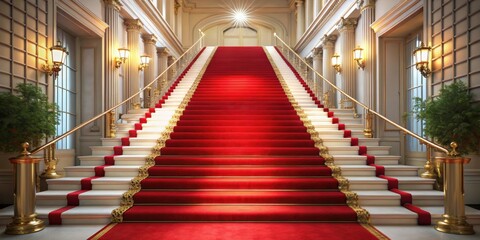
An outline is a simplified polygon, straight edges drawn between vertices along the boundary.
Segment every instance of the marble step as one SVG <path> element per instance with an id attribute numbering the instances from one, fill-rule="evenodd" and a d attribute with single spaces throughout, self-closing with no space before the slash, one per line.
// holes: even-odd
<path id="1" fill-rule="evenodd" d="M 398 207 L 388 206 L 367 206 L 363 207 L 370 213 L 370 222 L 375 225 L 417 225 L 417 214 L 403 207 L 397 206 Z M 444 206 L 439 206 L 427 207 L 423 206 L 420 208 L 430 213 L 432 218 L 432 225 L 436 224 L 437 221 L 441 220 L 444 213 Z M 465 210 L 468 223 L 475 225 L 480 224 L 480 211 L 467 206 L 466 205 Z"/>
<path id="2" fill-rule="evenodd" d="M 332 155 L 358 155 L 360 147 L 358 146 L 328 146 L 327 149 L 328 149 L 328 153 Z M 378 156 L 387 155 L 390 153 L 391 146 L 369 146 L 367 149 L 367 154 L 372 155 Z"/>
<path id="3" fill-rule="evenodd" d="M 344 131 L 342 130 L 334 130 L 318 128 L 316 127 L 315 129 L 318 133 L 321 139 L 322 138 L 344 138 Z M 363 130 L 352 130 L 351 132 L 351 136 L 354 137 L 360 138 L 364 137 L 364 135 Z"/>
<path id="4" fill-rule="evenodd" d="M 146 155 L 151 154 L 154 146 L 123 146 L 123 154 L 126 155 Z M 114 151 L 113 147 L 109 146 L 91 146 L 92 154 L 93 155 L 99 155 L 104 156 L 113 155 Z"/>
<path id="5" fill-rule="evenodd" d="M 351 139 L 349 138 L 323 138 L 322 137 L 323 145 L 328 147 L 331 146 L 351 146 Z M 379 146 L 379 143 L 380 139 L 378 138 L 358 138 L 358 145 L 361 146 Z"/>
<path id="6" fill-rule="evenodd" d="M 375 177 L 353 176 L 345 176 L 349 180 L 350 186 L 350 191 L 363 190 L 388 190 L 388 182 L 386 179 Z M 393 177 L 398 179 L 399 184 L 398 186 L 400 190 L 432 190 L 435 180 L 431 179 L 426 179 L 418 177 L 405 177 Z"/>
<path id="7" fill-rule="evenodd" d="M 150 155 L 146 154 L 142 154 L 144 155 L 120 155 L 114 156 L 115 165 L 118 166 L 132 165 L 137 166 L 142 166 L 146 163 L 146 158 Z M 89 155 L 87 156 L 79 156 L 80 164 L 82 166 L 98 166 L 105 165 L 105 163 L 104 156 L 100 155 Z"/>
<path id="8" fill-rule="evenodd" d="M 101 177 L 99 178 L 92 179 L 92 190 L 122 190 L 126 191 L 129 189 L 131 180 L 134 178 L 132 177 Z M 81 190 L 81 184 L 80 182 L 83 177 L 62 177 L 64 178 L 52 179 L 47 180 L 49 192 L 51 190 Z"/>
<path id="9" fill-rule="evenodd" d="M 364 190 L 355 191 L 359 198 L 359 202 L 360 206 L 401 206 L 401 199 L 400 195 L 391 191 L 387 190 L 380 190 L 372 191 Z M 412 203 L 416 206 L 443 206 L 443 192 L 438 191 L 434 190 L 409 190 L 404 192 L 412 194 Z"/>
<path id="10" fill-rule="evenodd" d="M 126 192 L 122 190 L 92 190 L 81 193 L 78 197 L 80 206 L 119 206 L 123 195 Z M 63 206 L 67 205 L 67 195 L 73 192 L 68 190 L 51 190 L 37 193 L 37 197 L 36 200 L 37 206 L 53 206 L 57 205 L 59 206 Z"/>
<path id="11" fill-rule="evenodd" d="M 376 176 L 375 167 L 371 166 L 363 165 L 344 165 L 340 167 L 342 172 L 342 176 L 346 177 L 353 176 Z M 392 177 L 401 177 L 405 176 L 418 177 L 418 167 L 401 165 L 385 165 L 385 175 Z"/>
<path id="12" fill-rule="evenodd" d="M 348 165 L 366 165 L 367 156 L 353 155 L 331 155 L 333 156 L 335 165 L 339 166 Z M 399 161 L 401 157 L 399 156 L 387 155 L 385 156 L 376 156 L 375 159 L 375 164 L 382 165 L 382 166 L 389 165 L 398 165 Z"/>
<path id="13" fill-rule="evenodd" d="M 138 165 L 114 165 L 110 166 L 106 166 L 104 169 L 105 173 L 105 177 L 134 177 L 138 175 L 138 169 L 141 167 Z M 66 177 L 88 177 L 95 176 L 95 166 L 70 166 L 64 168 Z"/>

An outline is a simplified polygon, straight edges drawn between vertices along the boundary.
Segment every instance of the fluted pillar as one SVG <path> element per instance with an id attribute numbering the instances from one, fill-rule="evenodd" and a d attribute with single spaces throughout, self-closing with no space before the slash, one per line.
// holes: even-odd
<path id="1" fill-rule="evenodd" d="M 139 90 L 139 86 L 140 76 L 139 71 L 140 59 L 140 55 L 143 55 L 139 51 L 139 41 L 142 27 L 143 27 L 142 23 L 137 19 L 128 19 L 124 21 L 127 28 L 127 47 L 130 51 L 130 57 L 128 61 L 127 68 L 125 72 L 126 77 L 124 81 L 125 85 L 124 87 L 125 91 L 125 97 L 129 97 L 138 92 Z M 132 108 L 135 104 L 140 104 L 140 96 L 135 96 L 127 105 L 127 110 Z"/>
<path id="2" fill-rule="evenodd" d="M 150 56 L 150 60 L 149 65 L 148 67 L 144 69 L 144 77 L 143 79 L 144 83 L 143 85 L 145 86 L 149 84 L 157 77 L 156 75 L 157 61 L 156 54 L 157 50 L 155 45 L 157 41 L 157 38 L 152 34 L 146 34 L 142 36 L 142 37 L 144 44 L 144 48 L 145 54 L 146 54 Z M 153 93 L 151 92 L 149 93 L 146 89 L 144 95 L 144 99 L 151 94 Z M 151 88 L 154 89 L 156 85 L 152 85 Z"/>
<path id="3" fill-rule="evenodd" d="M 365 67 L 363 73 L 365 85 L 364 92 L 365 97 L 364 102 L 369 108 L 375 109 L 376 81 L 376 36 L 374 31 L 370 26 L 375 20 L 375 4 L 376 0 L 360 0 L 357 2 L 359 6 L 361 10 L 361 16 L 358 23 L 359 27 L 358 28 L 363 34 L 361 39 L 361 46 L 364 50 L 363 51 L 365 63 Z"/>
<path id="4" fill-rule="evenodd" d="M 305 30 L 305 11 L 303 3 L 303 0 L 298 0 L 296 1 L 297 15 L 296 19 L 297 21 L 297 41 L 300 39 L 303 34 Z"/>
<path id="5" fill-rule="evenodd" d="M 313 53 L 313 67 L 315 71 L 322 75 L 323 75 L 323 50 L 320 48 L 314 48 Z M 323 91 L 323 79 L 318 76 L 315 73 L 314 77 L 315 87 L 316 85 L 315 93 L 318 97 L 322 97 Z"/>
<path id="6" fill-rule="evenodd" d="M 336 83 L 335 78 L 335 71 L 331 64 L 331 59 L 334 54 L 334 45 L 336 40 L 336 36 L 332 35 L 333 36 L 329 36 L 325 35 L 321 40 L 322 47 L 323 51 L 323 69 L 322 67 L 323 76 L 329 81 L 333 84 L 335 84 Z M 335 98 L 336 100 L 336 92 L 329 84 L 324 81 L 323 86 L 323 93 L 330 92 L 332 93 L 329 96 L 329 105 L 334 107 L 336 104 Z"/>
<path id="7" fill-rule="evenodd" d="M 357 24 L 357 19 L 350 18 L 346 19 L 342 18 L 338 26 L 338 29 L 340 34 L 339 38 L 340 42 L 341 53 L 340 51 L 342 73 L 341 71 L 342 90 L 352 97 L 356 99 L 356 64 L 353 58 L 353 51 L 355 47 L 355 28 Z M 343 100 L 347 98 L 343 94 L 340 98 Z"/>
<path id="8" fill-rule="evenodd" d="M 175 4 L 175 26 L 177 38 L 181 41 L 182 41 L 182 37 L 183 19 L 183 10 L 182 1 L 176 1 Z"/>
<path id="9" fill-rule="evenodd" d="M 323 4 L 323 0 L 314 0 L 313 13 L 313 18 L 314 20 L 317 15 L 318 15 L 322 8 Z"/>
<path id="10" fill-rule="evenodd" d="M 313 16 L 313 1 L 315 0 L 305 0 L 305 27 L 308 28 L 312 22 Z"/>
<path id="11" fill-rule="evenodd" d="M 105 99 L 105 108 L 107 109 L 116 105 L 119 100 L 118 89 L 119 91 L 118 81 L 119 83 L 119 76 L 116 70 L 115 63 L 115 59 L 117 56 L 119 46 L 117 37 L 119 36 L 118 30 L 121 23 L 120 21 L 119 12 L 122 5 L 121 5 L 119 0 L 104 0 L 105 6 L 105 21 L 109 26 L 105 31 Z"/>
<path id="12" fill-rule="evenodd" d="M 168 50 L 164 47 L 159 47 L 158 49 L 157 47 L 158 65 L 158 75 L 162 74 L 167 68 L 168 66 Z M 166 73 L 160 76 L 159 85 L 157 85 L 157 87 L 161 92 L 162 94 L 165 90 L 166 86 L 168 77 L 168 73 Z"/>

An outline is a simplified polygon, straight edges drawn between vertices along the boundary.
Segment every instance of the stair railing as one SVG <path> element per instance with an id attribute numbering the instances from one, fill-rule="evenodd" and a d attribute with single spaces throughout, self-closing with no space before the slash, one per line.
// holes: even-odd
<path id="1" fill-rule="evenodd" d="M 464 195 L 463 180 L 464 176 L 463 171 L 463 165 L 469 163 L 470 159 L 463 157 L 456 151 L 457 143 L 453 142 L 449 146 L 453 149 L 450 151 L 443 147 L 424 138 L 405 128 L 372 109 L 368 106 L 347 94 L 319 73 L 291 48 L 274 32 L 274 38 L 276 46 L 288 60 L 305 81 L 309 88 L 313 90 L 319 100 L 322 94 L 326 99 L 328 105 L 332 105 L 332 92 L 326 91 L 325 93 L 317 92 L 317 83 L 316 79 L 320 79 L 327 84 L 335 91 L 341 94 L 343 100 L 351 101 L 355 110 L 357 105 L 363 108 L 365 113 L 365 121 L 364 136 L 368 138 L 373 138 L 373 117 L 381 119 L 399 129 L 405 134 L 417 139 L 429 149 L 429 154 L 432 148 L 447 155 L 442 157 L 437 157 L 435 161 L 444 168 L 443 174 L 444 194 L 444 213 L 441 220 L 436 223 L 435 228 L 437 231 L 457 234 L 474 234 L 473 226 L 468 223 L 465 216 Z M 431 171 L 431 166 L 428 167 L 427 171 Z M 317 77 L 311 77 L 309 73 L 313 73 L 312 75 Z M 430 165 L 430 159 L 427 160 Z"/>
<path id="2" fill-rule="evenodd" d="M 200 38 L 176 60 L 161 73 L 150 83 L 145 86 L 136 93 L 100 114 L 78 125 L 72 129 L 61 135 L 56 137 L 45 144 L 28 153 L 29 144 L 25 142 L 22 146 L 23 150 L 19 156 L 9 159 L 14 166 L 14 184 L 14 215 L 11 223 L 7 225 L 5 232 L 8 234 L 25 234 L 35 232 L 42 230 L 45 226 L 42 220 L 38 219 L 35 210 L 35 199 L 37 184 L 37 179 L 36 166 L 41 159 L 32 157 L 32 155 L 38 153 L 43 150 L 46 150 L 44 159 L 45 163 L 45 171 L 41 176 L 46 179 L 61 177 L 55 171 L 57 161 L 54 155 L 55 143 L 64 138 L 74 133 L 85 126 L 105 116 L 106 137 L 112 138 L 115 137 L 115 110 L 127 103 L 144 92 L 144 107 L 152 106 L 173 83 L 173 82 L 201 50 L 204 46 L 203 41 L 205 34 L 200 30 Z M 168 78 L 166 77 L 169 72 L 174 72 Z M 156 88 L 152 87 L 157 83 Z"/>

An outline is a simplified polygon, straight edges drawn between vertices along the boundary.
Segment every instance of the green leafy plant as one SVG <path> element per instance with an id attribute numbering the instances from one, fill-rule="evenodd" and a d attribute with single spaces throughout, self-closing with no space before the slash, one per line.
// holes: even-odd
<path id="1" fill-rule="evenodd" d="M 420 98 L 415 99 L 416 103 L 414 107 L 414 112 L 419 120 L 423 120 L 425 124 L 424 130 L 426 135 L 442 146 L 448 147 L 452 141 L 457 142 L 458 146 L 457 152 L 464 154 L 479 152 L 480 142 L 480 106 L 473 104 L 473 95 L 469 93 L 466 85 L 463 82 L 459 81 L 442 88 L 438 97 L 428 99 L 424 101 Z"/>
<path id="2" fill-rule="evenodd" d="M 4 93 L 0 93 L 0 151 L 7 152 L 20 152 L 22 142 L 29 142 L 32 147 L 38 146 L 42 140 L 55 134 L 55 127 L 58 123 L 58 112 L 55 104 L 48 102 L 48 97 L 42 92 L 40 88 L 31 84 L 19 84 L 15 89 L 16 94 Z"/>

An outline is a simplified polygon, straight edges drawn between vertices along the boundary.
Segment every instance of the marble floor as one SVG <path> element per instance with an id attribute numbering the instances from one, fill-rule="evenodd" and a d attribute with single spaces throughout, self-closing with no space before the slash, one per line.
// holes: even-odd
<path id="1" fill-rule="evenodd" d="M 37 233 L 22 235 L 8 235 L 4 234 L 5 229 L 5 225 L 0 225 L 0 239 L 25 240 L 79 240 L 86 239 L 95 233 L 103 227 L 103 225 L 87 225 L 65 226 L 48 226 L 43 230 Z M 477 234 L 473 235 L 463 235 L 445 234 L 434 230 L 432 226 L 377 226 L 377 228 L 393 240 L 434 240 L 476 240 L 480 239 L 480 225 L 476 225 L 474 228 Z"/>

